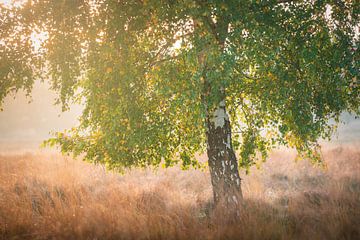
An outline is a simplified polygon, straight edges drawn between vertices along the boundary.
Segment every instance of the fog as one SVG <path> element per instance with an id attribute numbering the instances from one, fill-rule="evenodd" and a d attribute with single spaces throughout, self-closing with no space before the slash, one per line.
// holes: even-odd
<path id="1" fill-rule="evenodd" d="M 72 105 L 70 111 L 62 112 L 60 105 L 54 105 L 56 95 L 53 91 L 49 90 L 49 85 L 42 83 L 36 83 L 32 92 L 32 98 L 26 97 L 24 92 L 20 91 L 16 94 L 11 95 L 6 97 L 3 106 L 3 110 L 0 114 L 0 143 L 21 142 L 32 142 L 39 143 L 51 136 L 50 131 L 60 131 L 77 125 L 77 118 L 81 115 L 82 107 L 78 105 Z M 339 126 L 338 134 L 335 135 L 332 142 L 336 143 L 341 142 L 351 142 L 360 140 L 360 120 L 348 114 L 343 114 L 342 119 L 344 123 Z"/>
<path id="2" fill-rule="evenodd" d="M 60 131 L 77 125 L 78 121 L 77 120 L 81 113 L 82 107 L 78 105 L 72 105 L 70 111 L 62 112 L 60 105 L 54 105 L 56 96 L 55 92 L 50 90 L 48 84 L 38 82 L 34 86 L 31 98 L 26 96 L 25 91 L 20 91 L 16 94 L 12 94 L 7 96 L 2 107 L 3 111 L 0 114 L 0 141 L 3 142 L 31 141 L 35 142 L 39 142 L 51 136 L 50 131 Z"/>

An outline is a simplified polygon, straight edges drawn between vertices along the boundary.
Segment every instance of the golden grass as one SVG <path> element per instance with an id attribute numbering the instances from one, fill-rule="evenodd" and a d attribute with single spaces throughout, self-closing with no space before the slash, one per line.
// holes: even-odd
<path id="1" fill-rule="evenodd" d="M 293 163 L 294 153 L 283 150 L 272 153 L 270 160 L 259 170 L 253 169 L 249 175 L 243 177 L 243 188 L 245 199 L 244 207 L 241 212 L 241 222 L 232 225 L 220 224 L 211 213 L 211 188 L 208 173 L 194 170 L 182 171 L 175 168 L 155 171 L 147 170 L 133 170 L 122 176 L 107 172 L 100 166 L 95 166 L 54 154 L 44 153 L 33 153 L 23 154 L 7 153 L 0 155 L 0 239 L 7 239 L 360 239 L 360 150 L 354 145 L 326 149 L 323 154 L 328 166 L 326 170 L 315 168 L 305 161 Z"/>

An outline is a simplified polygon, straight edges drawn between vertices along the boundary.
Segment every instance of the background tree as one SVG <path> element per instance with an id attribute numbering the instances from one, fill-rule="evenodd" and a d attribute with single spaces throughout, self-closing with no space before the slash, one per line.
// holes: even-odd
<path id="1" fill-rule="evenodd" d="M 280 0 L 255 1 L 149 0 L 127 1 L 123 0 L 81 1 L 30 0 L 21 6 L 9 9 L 1 6 L 1 31 L 0 100 L 10 92 L 23 88 L 30 91 L 35 78 L 51 81 L 53 89 L 59 92 L 58 102 L 66 109 L 71 101 L 80 101 L 85 107 L 78 126 L 49 140 L 49 144 L 60 144 L 63 152 L 72 152 L 76 155 L 84 153 L 85 160 L 106 164 L 108 168 L 119 169 L 161 164 L 168 166 L 180 163 L 184 168 L 200 165 L 194 157 L 195 153 L 207 152 L 215 203 L 221 202 L 233 209 L 237 207 L 242 197 L 238 167 L 247 168 L 266 159 L 269 150 L 280 143 L 296 148 L 300 156 L 317 162 L 321 161 L 317 141 L 321 137 L 330 137 L 332 130 L 329 119 L 339 120 L 339 114 L 345 110 L 359 115 L 359 4 L 355 1 L 302 1 Z M 34 49 L 31 38 L 34 31 L 46 33 L 48 37 L 40 49 Z"/>

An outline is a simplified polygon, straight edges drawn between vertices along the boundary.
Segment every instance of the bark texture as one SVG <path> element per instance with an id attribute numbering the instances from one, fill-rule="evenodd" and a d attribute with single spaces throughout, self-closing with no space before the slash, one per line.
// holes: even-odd
<path id="1" fill-rule="evenodd" d="M 207 150 L 208 160 L 212 183 L 215 205 L 225 205 L 225 209 L 238 214 L 239 205 L 242 200 L 241 181 L 238 170 L 238 163 L 233 148 L 231 138 L 231 128 L 229 118 L 226 110 L 225 103 L 223 100 L 216 109 L 208 115 L 207 122 L 208 127 L 207 136 Z"/>

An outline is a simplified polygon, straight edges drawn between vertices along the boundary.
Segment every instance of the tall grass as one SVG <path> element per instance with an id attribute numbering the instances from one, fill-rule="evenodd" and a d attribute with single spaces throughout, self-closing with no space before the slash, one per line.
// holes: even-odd
<path id="1" fill-rule="evenodd" d="M 360 239 L 360 151 L 355 145 L 326 149 L 323 154 L 327 165 L 326 169 L 315 168 L 305 161 L 293 163 L 294 153 L 285 150 L 274 152 L 268 162 L 259 170 L 253 168 L 249 175 L 243 177 L 243 188 L 245 200 L 240 222 L 235 224 L 222 224 L 218 221 L 221 211 L 215 217 L 211 209 L 211 187 L 208 173 L 195 170 L 182 171 L 177 168 L 154 170 L 132 170 L 123 175 L 107 172 L 100 166 L 95 166 L 54 154 L 42 153 L 31 153 L 25 154 L 7 153 L 0 155 L 0 239 L 7 239 Z"/>

